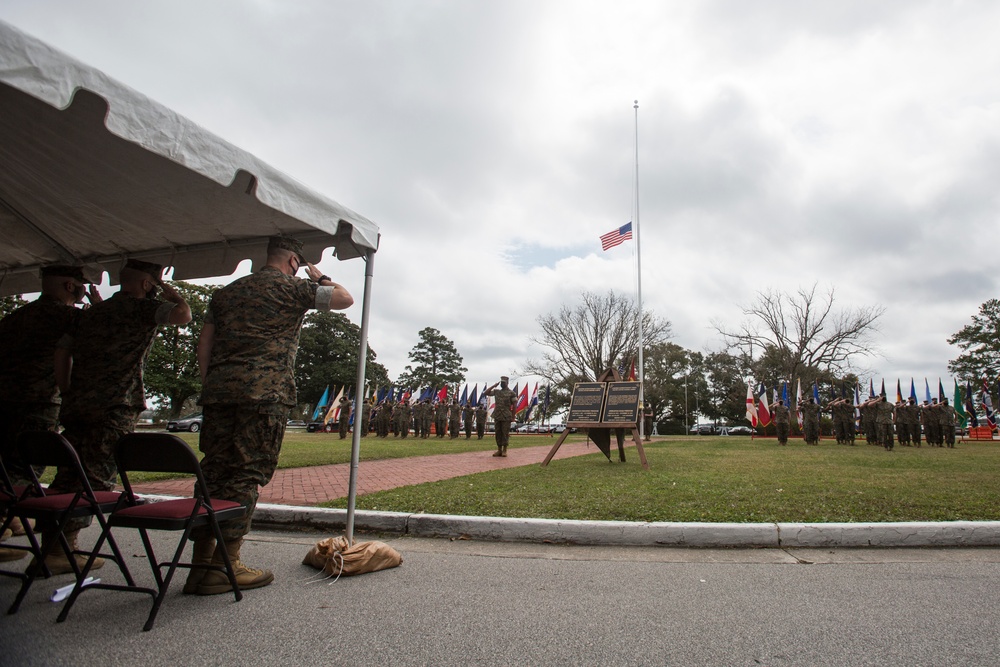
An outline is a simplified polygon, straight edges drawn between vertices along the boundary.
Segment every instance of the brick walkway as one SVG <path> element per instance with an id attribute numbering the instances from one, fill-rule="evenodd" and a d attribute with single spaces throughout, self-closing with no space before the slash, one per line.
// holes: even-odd
<path id="1" fill-rule="evenodd" d="M 535 447 L 509 448 L 507 458 L 492 457 L 493 449 L 472 452 L 369 461 L 361 461 L 358 468 L 357 482 L 359 495 L 405 486 L 441 480 L 493 470 L 540 464 L 553 445 Z M 300 506 L 311 506 L 348 495 L 350 464 L 336 464 L 330 465 L 276 470 L 271 482 L 261 489 L 259 502 Z M 137 492 L 158 495 L 190 495 L 192 481 L 183 479 L 139 484 L 133 486 Z M 599 449 L 589 441 L 579 442 L 563 442 L 554 459 L 560 459 L 588 454 L 599 453 Z M 612 460 L 617 461 L 617 451 L 612 447 Z M 626 448 L 635 446 L 626 441 Z"/>

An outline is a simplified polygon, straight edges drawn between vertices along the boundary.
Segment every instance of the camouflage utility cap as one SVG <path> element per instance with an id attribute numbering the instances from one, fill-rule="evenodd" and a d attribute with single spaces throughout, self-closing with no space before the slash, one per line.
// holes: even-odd
<path id="1" fill-rule="evenodd" d="M 134 259 L 129 259 L 123 268 L 130 269 L 149 274 L 152 277 L 157 281 L 160 281 L 162 276 L 163 266 L 155 263 Z"/>
<path id="2" fill-rule="evenodd" d="M 41 268 L 41 277 L 60 277 L 71 278 L 83 283 L 89 283 L 93 282 L 84 276 L 82 266 L 63 265 L 50 265 Z"/>
<path id="3" fill-rule="evenodd" d="M 294 252 L 298 257 L 301 262 L 306 262 L 303 252 L 303 245 L 301 241 L 287 236 L 270 236 L 267 250 L 269 254 L 276 250 L 286 250 Z"/>

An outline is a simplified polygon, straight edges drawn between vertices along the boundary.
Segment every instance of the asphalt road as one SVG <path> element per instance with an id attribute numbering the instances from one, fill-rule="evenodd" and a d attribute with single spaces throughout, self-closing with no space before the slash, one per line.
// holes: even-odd
<path id="1" fill-rule="evenodd" d="M 80 598 L 66 623 L 54 623 L 60 606 L 46 600 L 55 583 L 69 583 L 69 577 L 36 583 L 17 616 L 0 616 L 0 664 L 7 665 L 446 665 L 997 665 L 1000 661 L 1000 618 L 994 594 L 1000 579 L 1000 549 L 906 549 L 738 550 L 512 544 L 406 538 L 386 539 L 405 556 L 401 568 L 326 583 L 313 581 L 315 571 L 300 562 L 319 534 L 255 532 L 243 549 L 246 561 L 275 570 L 276 584 L 247 593 L 239 604 L 229 596 L 183 596 L 176 580 L 151 632 L 140 631 L 150 606 L 147 595 L 90 590 Z M 133 574 L 142 582 L 152 579 L 132 531 L 121 531 Z M 5 608 L 15 596 L 16 579 L 0 578 L 0 602 Z M 107 581 L 121 579 L 111 563 L 98 573 Z M 166 555 L 168 543 L 156 536 Z"/>

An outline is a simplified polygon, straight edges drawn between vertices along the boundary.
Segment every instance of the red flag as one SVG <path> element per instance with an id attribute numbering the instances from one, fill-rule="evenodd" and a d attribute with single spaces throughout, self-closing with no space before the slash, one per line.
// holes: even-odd
<path id="1" fill-rule="evenodd" d="M 518 414 L 528 406 L 528 384 L 526 383 L 519 396 L 514 412 L 514 414 Z"/>
<path id="2" fill-rule="evenodd" d="M 445 384 L 437 394 L 437 400 L 440 402 L 447 402 L 447 398 L 448 388 Z"/>
<path id="3" fill-rule="evenodd" d="M 770 424 L 771 418 L 768 407 L 767 398 L 767 391 L 763 384 L 761 384 L 758 406 L 758 421 L 761 426 L 765 427 Z"/>

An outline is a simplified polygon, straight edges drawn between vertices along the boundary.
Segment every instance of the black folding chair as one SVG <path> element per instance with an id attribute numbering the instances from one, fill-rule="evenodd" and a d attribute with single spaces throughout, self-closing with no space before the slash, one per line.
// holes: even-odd
<path id="1" fill-rule="evenodd" d="M 74 555 L 89 555 L 91 563 L 99 554 L 119 563 L 127 580 L 132 583 L 119 548 L 112 538 L 108 542 L 113 554 L 100 554 L 100 544 L 90 551 L 72 549 L 62 531 L 71 519 L 89 516 L 95 517 L 103 529 L 107 526 L 104 514 L 115 508 L 123 494 L 117 492 L 93 491 L 74 448 L 62 435 L 49 431 L 31 431 L 19 434 L 16 443 L 19 458 L 30 469 L 32 478 L 30 488 L 20 493 L 15 501 L 8 509 L 8 517 L 4 522 L 4 528 L 16 518 L 20 519 L 29 543 L 26 547 L 4 543 L 6 547 L 25 548 L 34 556 L 34 563 L 22 572 L 0 571 L 2 575 L 20 578 L 23 583 L 14 602 L 8 610 L 8 614 L 15 614 L 37 576 L 49 577 L 52 573 L 45 564 L 45 559 L 58 543 L 65 554 L 79 583 L 84 577 Z M 52 466 L 64 468 L 74 475 L 80 490 L 72 493 L 47 494 L 31 466 Z M 58 538 L 43 549 L 30 525 L 29 518 L 54 531 Z"/>
<path id="2" fill-rule="evenodd" d="M 9 449 L 5 441 L 0 447 L 0 519 L 0 535 L 10 528 L 17 517 L 10 511 L 18 501 L 31 496 L 34 488 L 30 485 L 14 485 L 6 467 L 6 463 L 10 462 L 13 458 L 15 446 L 13 442 L 9 443 Z M 7 542 L 3 544 L 4 548 L 27 551 L 32 551 L 30 546 Z M 21 577 L 21 572 L 15 572 L 0 570 L 0 575 L 16 577 Z"/>
<path id="3" fill-rule="evenodd" d="M 201 568 L 224 571 L 228 576 L 236 601 L 243 599 L 226 549 L 221 549 L 224 565 L 203 565 L 180 561 L 193 528 L 206 525 L 210 527 L 219 545 L 225 543 L 218 522 L 244 516 L 246 507 L 236 502 L 210 498 L 197 456 L 185 442 L 176 436 L 162 433 L 133 433 L 124 436 L 116 446 L 115 459 L 124 491 L 121 504 L 110 515 L 95 550 L 101 547 L 105 539 L 111 540 L 111 529 L 122 527 L 138 529 L 156 582 L 156 588 L 140 587 L 130 581 L 128 586 L 99 583 L 83 584 L 94 558 L 89 560 L 57 619 L 60 623 L 65 620 L 76 599 L 83 590 L 94 588 L 140 592 L 152 595 L 153 605 L 143 630 L 150 631 L 177 568 Z M 196 476 L 194 497 L 144 503 L 134 493 L 128 475 L 129 471 L 184 473 Z M 181 536 L 171 562 L 158 562 L 148 535 L 148 530 L 181 531 Z M 161 571 L 164 566 L 168 568 L 165 577 Z"/>

